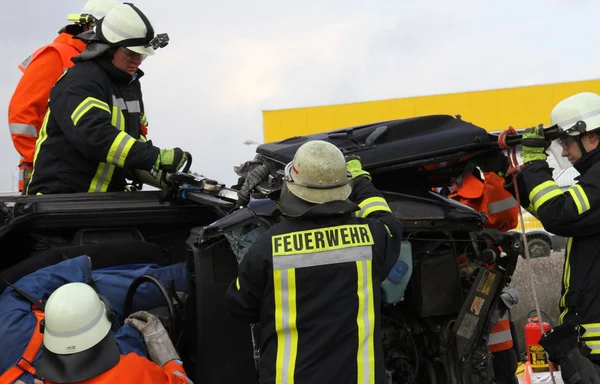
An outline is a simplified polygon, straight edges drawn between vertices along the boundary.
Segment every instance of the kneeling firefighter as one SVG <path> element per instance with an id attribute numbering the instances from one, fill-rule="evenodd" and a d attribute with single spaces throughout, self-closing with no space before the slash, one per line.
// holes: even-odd
<path id="1" fill-rule="evenodd" d="M 49 383 L 173 383 L 190 384 L 177 353 L 165 329 L 158 318 L 145 311 L 136 312 L 127 318 L 126 322 L 142 333 L 151 361 L 134 353 L 124 355 L 120 354 L 111 326 L 114 320 L 114 313 L 88 284 L 81 283 L 68 283 L 55 290 L 46 303 L 43 327 L 44 339 L 43 353 L 37 369 L 37 376 Z"/>

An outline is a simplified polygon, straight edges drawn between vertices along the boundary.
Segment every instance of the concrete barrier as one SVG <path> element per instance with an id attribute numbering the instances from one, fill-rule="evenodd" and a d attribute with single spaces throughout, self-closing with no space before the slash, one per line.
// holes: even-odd
<path id="1" fill-rule="evenodd" d="M 520 298 L 519 303 L 512 309 L 512 317 L 517 329 L 519 345 L 522 354 L 525 353 L 524 327 L 527 321 L 527 316 L 530 311 L 535 310 L 534 298 L 532 293 L 530 279 L 534 282 L 540 307 L 551 319 L 554 325 L 558 325 L 559 311 L 559 304 L 564 258 L 564 251 L 559 253 L 554 253 L 549 257 L 527 260 L 520 258 L 510 286 L 519 290 Z M 530 264 L 531 268 L 527 268 L 526 262 Z M 532 269 L 532 275 L 527 271 Z"/>

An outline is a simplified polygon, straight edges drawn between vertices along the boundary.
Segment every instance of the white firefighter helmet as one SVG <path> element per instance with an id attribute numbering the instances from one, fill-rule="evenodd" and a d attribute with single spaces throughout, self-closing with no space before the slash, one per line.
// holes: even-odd
<path id="1" fill-rule="evenodd" d="M 300 199 L 313 204 L 318 204 L 347 199 L 352 189 L 350 182 L 352 178 L 347 169 L 346 161 L 340 149 L 328 142 L 320 140 L 312 140 L 299 147 L 293 159 L 285 168 L 285 181 L 287 190 Z"/>
<path id="2" fill-rule="evenodd" d="M 159 34 L 155 36 L 154 29 L 150 21 L 137 7 L 130 3 L 122 3 L 110 9 L 102 20 L 99 21 L 96 28 L 96 33 L 100 39 L 111 46 L 120 47 L 126 47 L 135 52 L 145 55 L 153 55 L 155 50 L 163 47 L 168 44 L 169 39 L 167 34 Z"/>
<path id="3" fill-rule="evenodd" d="M 108 11 L 120 3 L 115 0 L 88 0 L 82 9 L 80 13 L 74 14 L 70 14 L 67 16 L 67 20 L 74 22 L 77 24 L 84 25 L 95 26 L 97 22 L 105 16 Z"/>
<path id="4" fill-rule="evenodd" d="M 93 16 L 98 20 L 104 17 L 110 9 L 121 3 L 115 0 L 88 0 L 85 4 L 80 14 L 89 14 Z"/>
<path id="5" fill-rule="evenodd" d="M 558 103 L 551 112 L 551 124 L 556 125 L 565 133 L 571 136 L 576 136 L 586 132 L 589 132 L 600 128 L 600 95 L 589 92 L 585 92 L 576 94 L 565 99 Z"/>
<path id="6" fill-rule="evenodd" d="M 54 291 L 50 296 L 45 306 L 44 345 L 47 350 L 58 355 L 63 355 L 77 353 L 85 351 L 100 343 L 108 335 L 112 324 L 105 304 L 91 286 L 83 283 L 75 282 L 63 285 Z"/>
<path id="7" fill-rule="evenodd" d="M 558 139 L 552 141 L 549 148 L 560 168 L 564 170 L 572 166 L 570 162 L 567 158 L 562 156 L 563 152 L 563 147 L 566 148 L 573 142 L 579 140 L 577 136 L 589 132 L 594 131 L 600 128 L 600 95 L 589 92 L 583 92 L 571 96 L 559 102 L 551 112 L 550 116 L 552 125 L 557 125 L 562 133 Z M 580 148 L 583 148 L 581 142 L 579 142 Z"/>

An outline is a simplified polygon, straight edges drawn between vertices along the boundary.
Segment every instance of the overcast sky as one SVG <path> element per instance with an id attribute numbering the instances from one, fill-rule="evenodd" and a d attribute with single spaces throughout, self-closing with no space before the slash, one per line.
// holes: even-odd
<path id="1" fill-rule="evenodd" d="M 493 1 L 472 0 L 370 1 L 340 0 L 234 1 L 139 0 L 134 2 L 151 19 L 157 32 L 167 32 L 171 39 L 170 45 L 146 60 L 141 67 L 146 73 L 141 83 L 150 124 L 149 135 L 156 145 L 165 148 L 178 146 L 194 154 L 194 170 L 229 185 L 238 179 L 231 167 L 254 157 L 254 147 L 241 144 L 246 140 L 262 141 L 262 110 L 340 103 L 597 78 L 600 74 L 600 34 L 597 29 L 600 3 L 589 0 L 516 0 Z M 65 23 L 67 13 L 78 13 L 85 0 L 4 0 L 0 19 L 3 52 L 0 64 L 0 103 L 6 116 L 8 103 L 20 76 L 17 65 L 39 46 L 49 43 Z M 4 138 L 0 143 L 0 192 L 13 189 L 12 174 L 19 158 L 11 142 L 6 117 Z"/>

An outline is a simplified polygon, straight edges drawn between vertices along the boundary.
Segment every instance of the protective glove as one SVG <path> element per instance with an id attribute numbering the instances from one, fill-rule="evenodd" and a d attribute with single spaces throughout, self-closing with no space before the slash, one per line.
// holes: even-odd
<path id="1" fill-rule="evenodd" d="M 494 172 L 503 177 L 506 173 L 509 167 L 509 163 L 505 153 L 501 151 L 494 151 L 494 152 L 477 156 L 472 159 L 473 163 L 478 167 L 484 172 Z"/>
<path id="2" fill-rule="evenodd" d="M 171 360 L 178 360 L 179 356 L 174 347 L 165 328 L 157 317 L 146 311 L 139 311 L 130 315 L 124 322 L 129 324 L 134 328 L 138 330 L 142 335 L 146 344 L 150 358 L 154 362 L 161 367 Z"/>
<path id="3" fill-rule="evenodd" d="M 523 150 L 521 156 L 523 159 L 524 164 L 534 161 L 540 160 L 544 161 L 548 158 L 544 151 L 549 147 L 549 142 L 545 138 L 542 124 L 535 127 L 526 129 L 522 137 L 522 144 Z"/>
<path id="4" fill-rule="evenodd" d="M 356 155 L 351 155 L 345 157 L 347 168 L 351 173 L 353 179 L 358 178 L 356 177 L 363 176 L 371 181 L 372 179 L 370 173 L 362 169 L 362 166 L 360 157 Z"/>
<path id="5" fill-rule="evenodd" d="M 589 383 L 600 384 L 600 378 L 594 364 L 583 355 L 580 348 L 586 349 L 589 355 L 589 348 L 585 345 L 579 346 L 578 333 L 574 325 L 570 323 L 566 323 L 557 327 L 551 332 L 545 335 L 539 340 L 539 344 L 547 351 L 551 361 L 561 366 L 561 374 L 565 383 L 580 384 Z"/>
<path id="6" fill-rule="evenodd" d="M 179 148 L 175 148 L 173 149 L 161 149 L 156 161 L 155 166 L 158 169 L 171 173 L 177 172 L 185 163 L 187 159 L 187 155 Z"/>

